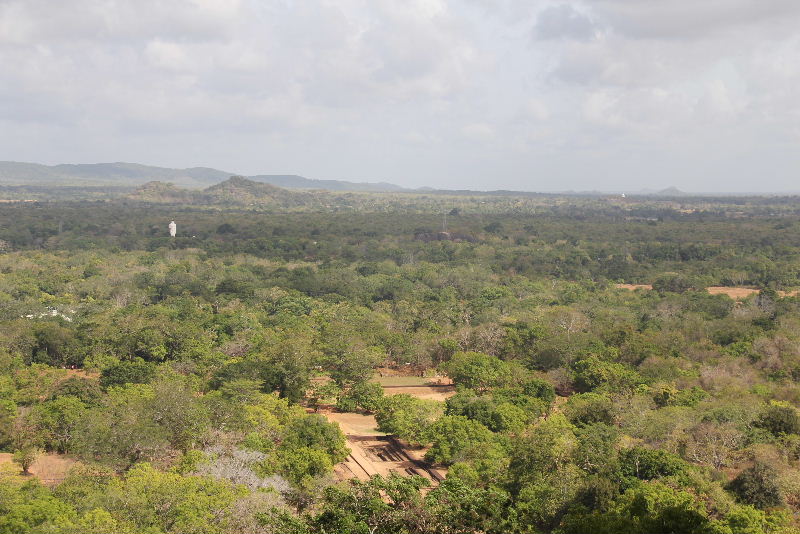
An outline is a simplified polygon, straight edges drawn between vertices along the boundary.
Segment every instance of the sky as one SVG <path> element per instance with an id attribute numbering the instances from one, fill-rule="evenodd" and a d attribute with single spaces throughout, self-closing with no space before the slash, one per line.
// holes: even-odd
<path id="1" fill-rule="evenodd" d="M 800 191 L 800 3 L 796 0 L 175 0 L 0 0 L 0 159 L 51 164 L 125 161 L 171 167 L 207 166 L 240 174 L 299 174 L 310 178 L 392 182 L 403 186 L 460 189 L 548 191 L 579 190 L 630 191 L 674 187 L 693 192 Z"/>

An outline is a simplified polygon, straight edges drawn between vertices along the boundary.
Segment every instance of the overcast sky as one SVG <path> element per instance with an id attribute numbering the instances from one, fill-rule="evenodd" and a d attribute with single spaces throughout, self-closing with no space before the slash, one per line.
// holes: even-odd
<path id="1" fill-rule="evenodd" d="M 244 174 L 300 174 L 311 178 L 386 181 L 413 187 L 540 190 L 633 190 L 674 186 L 689 191 L 800 191 L 800 0 L 599 0 L 583 1 L 485 0 L 0 0 L 0 159 L 46 163 L 126 161 L 174 167 L 207 166 Z"/>

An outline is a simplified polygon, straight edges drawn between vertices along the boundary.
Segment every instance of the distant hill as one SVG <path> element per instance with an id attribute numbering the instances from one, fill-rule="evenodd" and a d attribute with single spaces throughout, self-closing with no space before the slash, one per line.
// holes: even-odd
<path id="1" fill-rule="evenodd" d="M 111 185 L 135 187 L 153 181 L 164 182 L 186 187 L 202 188 L 223 181 L 235 173 L 202 167 L 176 169 L 121 162 L 113 163 L 44 165 L 38 163 L 8 162 L 0 162 L 0 185 Z M 388 183 L 360 183 L 336 180 L 318 180 L 296 175 L 259 175 L 246 178 L 254 181 L 291 189 L 319 189 L 333 191 L 405 191 L 402 187 Z"/>
<path id="2" fill-rule="evenodd" d="M 689 194 L 673 186 L 667 188 L 652 194 L 654 196 L 665 196 L 672 197 L 685 196 L 689 196 Z"/>
<path id="3" fill-rule="evenodd" d="M 149 202 L 184 203 L 191 203 L 195 201 L 198 192 L 193 190 L 179 188 L 172 184 L 159 181 L 150 181 L 140 186 L 132 193 L 129 196 L 134 199 Z"/>
<path id="4" fill-rule="evenodd" d="M 200 194 L 201 199 L 211 204 L 252 205 L 274 205 L 284 207 L 289 207 L 307 204 L 312 196 L 307 192 L 293 191 L 262 182 L 258 182 L 241 176 L 232 176 L 227 180 L 206 189 Z"/>
<path id="5" fill-rule="evenodd" d="M 31 163 L 11 162 L 0 162 L 0 183 L 11 185 L 46 184 L 51 185 L 120 185 L 135 186 L 151 181 L 162 181 L 189 187 L 201 187 L 226 179 L 231 173 L 203 167 L 183 169 L 173 169 L 129 163 L 67 164 L 50 166 Z"/>
<path id="6" fill-rule="evenodd" d="M 179 188 L 172 184 L 156 181 L 148 182 L 126 196 L 130 199 L 148 202 L 225 206 L 251 206 L 288 208 L 311 205 L 318 201 L 318 197 L 327 193 L 316 193 L 309 191 L 294 191 L 264 183 L 255 181 L 239 176 L 232 176 L 226 180 L 202 190 Z"/>

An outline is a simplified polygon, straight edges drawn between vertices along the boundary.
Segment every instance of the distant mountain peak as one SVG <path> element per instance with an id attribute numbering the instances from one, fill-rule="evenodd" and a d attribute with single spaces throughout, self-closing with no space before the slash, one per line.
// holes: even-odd
<path id="1" fill-rule="evenodd" d="M 689 194 L 681 190 L 674 186 L 671 186 L 658 192 L 654 195 L 663 196 L 685 196 Z"/>

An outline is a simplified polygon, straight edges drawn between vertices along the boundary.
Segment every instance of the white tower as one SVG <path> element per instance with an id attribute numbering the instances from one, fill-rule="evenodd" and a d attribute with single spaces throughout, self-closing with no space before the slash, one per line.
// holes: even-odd
<path id="1" fill-rule="evenodd" d="M 175 237 L 176 235 L 177 227 L 175 222 L 173 219 L 168 226 L 169 230 L 169 233 L 171 237 Z"/>

